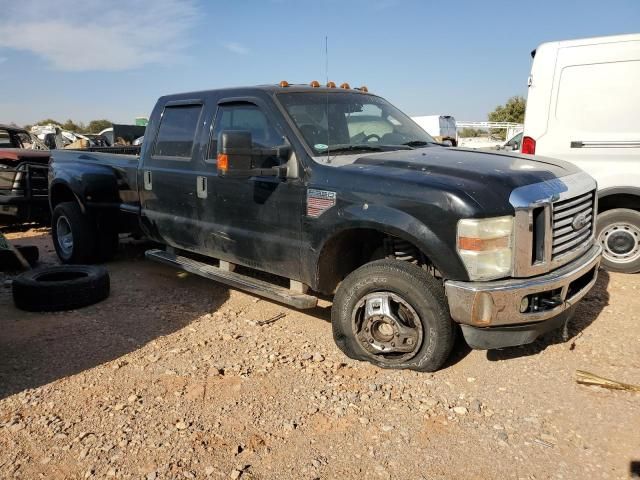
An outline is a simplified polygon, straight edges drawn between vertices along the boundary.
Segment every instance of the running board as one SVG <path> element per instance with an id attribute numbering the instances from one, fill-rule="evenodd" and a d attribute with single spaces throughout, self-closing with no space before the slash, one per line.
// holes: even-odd
<path id="1" fill-rule="evenodd" d="M 145 255 L 148 259 L 172 266 L 194 274 L 214 280 L 244 291 L 289 305 L 299 309 L 307 309 L 316 307 L 318 299 L 314 296 L 300 293 L 296 293 L 288 289 L 270 283 L 237 273 L 221 269 L 217 267 L 185 257 L 157 249 L 152 249 L 145 252 Z"/>

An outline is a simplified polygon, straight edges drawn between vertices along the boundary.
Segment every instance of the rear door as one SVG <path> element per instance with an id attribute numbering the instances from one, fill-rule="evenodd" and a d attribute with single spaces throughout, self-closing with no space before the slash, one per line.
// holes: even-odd
<path id="1" fill-rule="evenodd" d="M 536 153 L 572 161 L 597 178 L 601 189 L 618 184 L 620 171 L 625 171 L 629 182 L 640 185 L 640 124 L 638 110 L 640 99 L 640 42 L 635 40 L 562 47 L 558 51 L 547 132 L 537 143 Z"/>
<path id="2" fill-rule="evenodd" d="M 152 237 L 174 247 L 192 250 L 199 244 L 198 214 L 196 202 L 197 185 L 195 172 L 199 159 L 200 149 L 196 148 L 198 138 L 202 129 L 204 99 L 185 99 L 166 103 L 162 108 L 158 124 L 151 126 L 157 131 L 153 143 L 145 146 L 139 181 L 143 223 Z"/>

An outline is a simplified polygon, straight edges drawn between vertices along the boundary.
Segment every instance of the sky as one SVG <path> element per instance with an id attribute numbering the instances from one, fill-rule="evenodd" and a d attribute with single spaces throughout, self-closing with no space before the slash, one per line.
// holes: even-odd
<path id="1" fill-rule="evenodd" d="M 132 124 L 136 116 L 148 116 L 157 98 L 164 94 L 233 86 L 276 83 L 284 79 L 294 84 L 326 79 L 325 36 L 328 40 L 328 78 L 339 84 L 345 81 L 353 86 L 368 85 L 369 91 L 383 96 L 410 115 L 448 114 L 465 121 L 485 121 L 488 113 L 514 95 L 526 95 L 526 84 L 531 64 L 530 52 L 542 42 L 604 35 L 640 32 L 640 0 L 537 0 L 528 2 L 479 0 L 450 2 L 423 0 L 90 0 L 0 0 L 0 123 L 29 124 L 44 118 L 84 121 L 101 118 Z"/>

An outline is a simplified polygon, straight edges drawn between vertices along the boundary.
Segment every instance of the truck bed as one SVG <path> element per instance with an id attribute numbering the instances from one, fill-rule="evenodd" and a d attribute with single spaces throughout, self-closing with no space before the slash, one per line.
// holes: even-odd
<path id="1" fill-rule="evenodd" d="M 137 180 L 140 156 L 136 155 L 68 150 L 52 150 L 51 155 L 51 161 L 50 165 L 52 178 L 66 178 L 67 182 L 93 187 L 94 195 L 86 200 L 89 206 L 108 207 L 118 207 L 122 209 L 139 208 L 139 198 Z M 53 192 L 55 184 L 49 185 Z"/>

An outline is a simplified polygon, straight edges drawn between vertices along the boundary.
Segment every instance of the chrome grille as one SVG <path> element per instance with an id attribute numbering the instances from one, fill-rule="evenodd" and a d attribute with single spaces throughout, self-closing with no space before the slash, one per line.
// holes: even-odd
<path id="1" fill-rule="evenodd" d="M 582 247 L 589 242 L 593 234 L 594 224 L 594 210 L 595 190 L 576 197 L 554 202 L 552 206 L 552 260 L 560 257 Z"/>
<path id="2" fill-rule="evenodd" d="M 572 261 L 584 253 L 593 242 L 597 207 L 596 182 L 587 174 L 582 171 L 570 175 L 519 187 L 513 190 L 509 200 L 515 211 L 513 276 L 521 278 L 544 274 L 554 270 Z"/>

